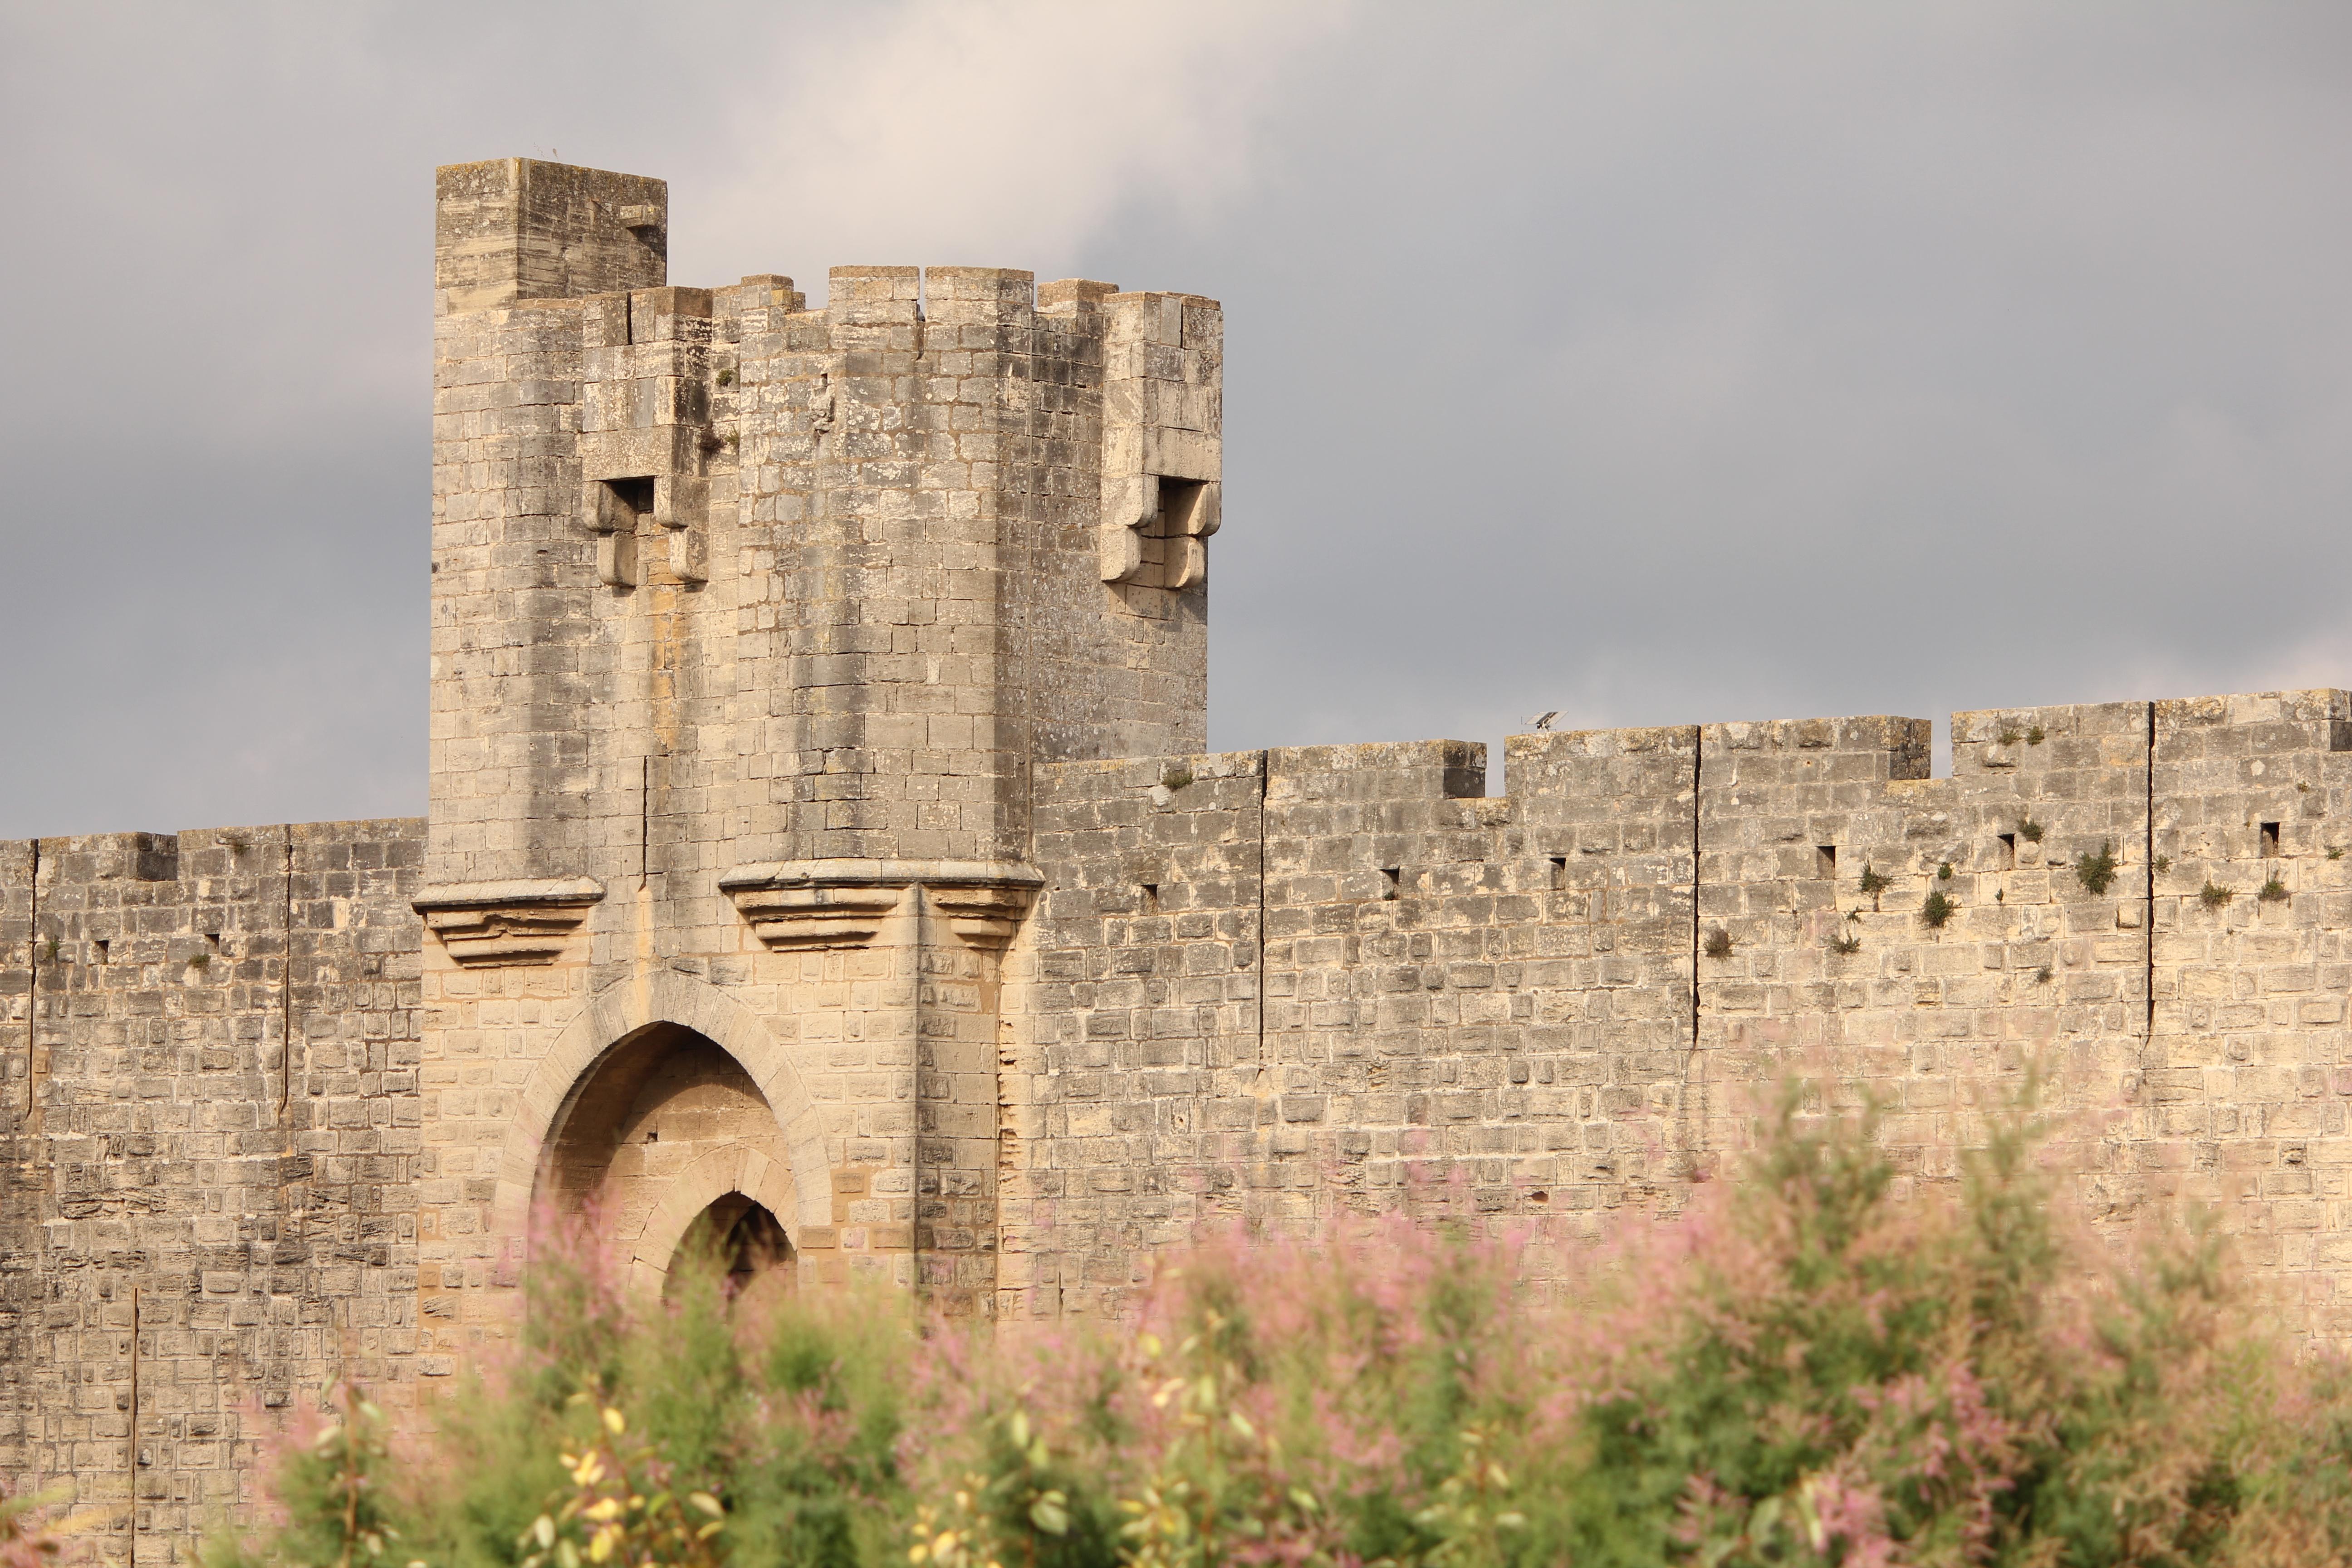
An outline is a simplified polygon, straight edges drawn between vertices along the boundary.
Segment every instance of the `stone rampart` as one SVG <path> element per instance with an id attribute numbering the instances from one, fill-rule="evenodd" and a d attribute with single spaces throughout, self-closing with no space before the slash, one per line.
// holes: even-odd
<path id="1" fill-rule="evenodd" d="M 103 1560 L 176 1561 L 210 1513 L 242 1502 L 272 1413 L 354 1376 L 414 1421 L 470 1358 L 512 1335 L 535 1209 L 588 1214 L 648 1300 L 697 1237 L 756 1292 L 888 1279 L 943 1312 L 1011 1316 L 1118 1311 L 1166 1247 L 1222 1218 L 1304 1226 L 1343 1209 L 1465 1215 L 1577 1239 L 1737 1170 L 1753 1098 L 1793 1067 L 1840 1104 L 1874 1094 L 1907 1182 L 1950 1181 L 1982 1103 L 2042 1063 L 2069 1121 L 2059 1152 L 2103 1220 L 2208 1203 L 2296 1328 L 2352 1340 L 2347 1209 L 2352 697 L 2334 691 L 1959 714 L 1952 777 L 1931 778 L 1927 722 L 1884 717 L 1515 735 L 1503 796 L 1486 798 L 1484 749 L 1454 741 L 1205 754 L 1210 543 L 1222 521 L 1223 310 L 1202 297 L 986 268 L 837 267 L 821 308 L 769 273 L 704 289 L 667 282 L 667 187 L 642 177 L 509 159 L 439 172 L 428 818 L 0 843 L 0 1476 L 58 1479 L 115 1513 Z"/>

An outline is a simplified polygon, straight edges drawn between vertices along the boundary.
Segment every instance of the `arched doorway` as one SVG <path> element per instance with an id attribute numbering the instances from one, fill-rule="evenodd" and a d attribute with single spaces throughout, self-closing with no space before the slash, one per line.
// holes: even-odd
<path id="1" fill-rule="evenodd" d="M 677 1255 L 681 1232 L 708 1224 L 700 1244 L 725 1248 L 730 1269 L 739 1257 L 756 1279 L 793 1251 L 780 1214 L 792 1214 L 788 1154 L 770 1105 L 740 1061 L 709 1037 L 680 1025 L 660 1021 L 616 1042 L 583 1076 L 560 1111 L 542 1156 L 537 1187 L 542 1200 L 565 1212 L 593 1212 L 599 1230 L 626 1260 L 665 1274 Z M 763 1173 L 761 1181 L 746 1182 L 747 1171 Z"/>
<path id="2" fill-rule="evenodd" d="M 797 1272 L 794 1252 L 782 1224 L 768 1206 L 740 1193 L 729 1193 L 716 1199 L 695 1218 L 678 1246 L 667 1271 L 664 1290 L 666 1300 L 675 1295 L 683 1262 L 705 1257 L 722 1273 L 730 1303 L 755 1305 L 793 1289 Z"/>

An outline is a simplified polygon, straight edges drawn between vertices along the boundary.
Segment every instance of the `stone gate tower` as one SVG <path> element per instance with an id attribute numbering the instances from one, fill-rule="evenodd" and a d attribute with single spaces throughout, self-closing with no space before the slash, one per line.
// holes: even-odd
<path id="1" fill-rule="evenodd" d="M 960 1304 L 985 1304 L 994 1282 L 1001 954 L 1041 883 L 1030 857 L 1034 763 L 1201 752 L 1205 741 L 1205 542 L 1219 522 L 1222 317 L 1213 300 L 988 268 L 835 267 L 819 310 L 781 276 L 709 289 L 668 286 L 662 182 L 522 159 L 445 167 L 437 186 L 431 801 L 425 879 L 423 1122 L 432 1166 L 417 1220 L 425 1340 L 503 1308 L 474 1289 L 510 1274 L 532 1205 L 604 1193 L 611 1233 L 656 1280 L 695 1223 L 792 1252 L 803 1279 L 872 1268 Z"/>

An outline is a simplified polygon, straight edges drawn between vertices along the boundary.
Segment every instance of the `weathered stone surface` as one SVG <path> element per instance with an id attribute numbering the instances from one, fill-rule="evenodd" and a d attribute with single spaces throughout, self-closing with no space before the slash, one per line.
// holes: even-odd
<path id="1" fill-rule="evenodd" d="M 1790 1064 L 1879 1100 L 1908 1181 L 1949 1181 L 1980 1103 L 2041 1061 L 2075 1119 L 2063 1149 L 2095 1213 L 2119 1219 L 2185 1198 L 2210 1204 L 2294 1322 L 2350 1338 L 2352 694 L 2327 691 L 1958 714 L 1953 776 L 1931 778 L 1925 721 L 1875 717 L 1513 736 L 1503 797 L 1486 798 L 1484 749 L 1453 741 L 1205 755 L 1206 560 L 1221 513 L 1221 318 L 1213 301 L 985 268 L 842 267 L 821 310 L 772 274 L 711 289 L 667 286 L 660 183 L 515 160 L 442 171 L 437 280 L 430 818 L 0 843 L 0 1472 L 71 1480 L 85 1501 L 135 1504 L 142 1557 L 172 1559 L 210 1509 L 239 1500 L 266 1414 L 352 1373 L 411 1412 L 478 1347 L 510 1332 L 533 1205 L 586 1205 L 649 1291 L 698 1226 L 727 1238 L 758 1289 L 812 1288 L 871 1273 L 976 1315 L 1117 1310 L 1162 1247 L 1223 1215 L 1304 1225 L 1338 1209 L 1445 1209 L 1589 1235 L 1612 1212 L 1664 1205 L 1737 1157 L 1754 1093 Z"/>

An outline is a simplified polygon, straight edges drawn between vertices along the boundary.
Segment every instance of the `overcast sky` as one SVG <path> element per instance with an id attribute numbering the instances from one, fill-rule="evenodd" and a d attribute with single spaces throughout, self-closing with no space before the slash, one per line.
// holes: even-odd
<path id="1" fill-rule="evenodd" d="M 0 837 L 422 813 L 424 808 L 432 169 L 448 162 L 533 153 L 669 181 L 673 282 L 783 270 L 817 293 L 832 263 L 995 264 L 1217 296 L 1227 310 L 1226 524 L 1212 550 L 1213 746 L 1499 735 L 1549 708 L 1564 728 L 1882 711 L 1935 718 L 1959 709 L 2352 683 L 2352 8 L 2339 4 L 2067 4 L 1178 5 L 66 6 L 0 5 L 7 328 L 0 585 Z"/>

